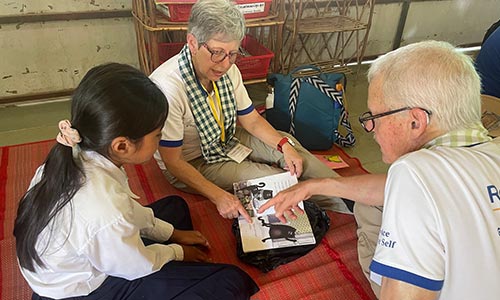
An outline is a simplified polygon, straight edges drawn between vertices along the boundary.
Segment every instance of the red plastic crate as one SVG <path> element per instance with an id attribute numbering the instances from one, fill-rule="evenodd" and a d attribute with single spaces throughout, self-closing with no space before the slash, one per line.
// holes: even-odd
<path id="1" fill-rule="evenodd" d="M 259 78 L 263 78 L 267 77 L 268 71 L 270 64 L 271 59 L 274 57 L 274 53 L 265 47 L 261 44 L 253 37 L 249 35 L 246 35 L 241 44 L 242 48 L 251 55 L 249 56 L 242 56 L 237 59 L 236 63 L 242 75 L 243 80 L 255 79 Z"/>
<path id="2" fill-rule="evenodd" d="M 179 53 L 184 45 L 186 44 L 184 43 L 159 43 L 158 46 L 158 51 L 160 64 L 166 61 L 173 56 Z"/>
<path id="3" fill-rule="evenodd" d="M 170 22 L 187 22 L 189 18 L 192 5 L 197 1 L 195 0 L 155 0 L 158 10 L 164 14 Z M 242 12 L 245 18 L 246 19 L 259 18 L 268 16 L 272 0 L 236 0 L 235 2 Z"/>
<path id="4" fill-rule="evenodd" d="M 274 53 L 262 45 L 253 37 L 249 35 L 246 35 L 242 42 L 241 47 L 247 52 L 248 56 L 240 56 L 235 63 L 238 67 L 242 75 L 243 80 L 246 80 L 260 78 L 265 78 L 267 75 L 271 60 L 274 56 Z M 173 56 L 180 52 L 185 43 L 158 43 L 158 50 L 160 63 L 164 62 Z"/>

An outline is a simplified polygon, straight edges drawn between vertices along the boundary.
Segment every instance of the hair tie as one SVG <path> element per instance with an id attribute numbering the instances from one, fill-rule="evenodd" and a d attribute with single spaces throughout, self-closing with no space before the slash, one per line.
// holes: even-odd
<path id="1" fill-rule="evenodd" d="M 69 120 L 63 120 L 61 121 L 60 121 L 58 126 L 60 131 L 56 138 L 57 142 L 63 145 L 70 147 L 74 147 L 79 143 L 81 142 L 81 138 L 79 134 L 78 130 L 74 129 L 71 124 Z"/>

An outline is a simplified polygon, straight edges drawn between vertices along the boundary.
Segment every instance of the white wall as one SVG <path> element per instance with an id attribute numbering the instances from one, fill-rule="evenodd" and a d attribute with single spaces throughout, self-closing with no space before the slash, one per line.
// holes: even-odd
<path id="1" fill-rule="evenodd" d="M 403 37 L 403 45 L 427 39 L 445 40 L 455 45 L 461 45 L 481 42 L 485 32 L 490 25 L 500 19 L 500 0 L 449 0 L 447 1 L 437 1 L 417 2 L 411 3 Z"/>
<path id="2" fill-rule="evenodd" d="M 101 63 L 115 61 L 131 64 L 138 67 L 135 34 L 131 18 L 111 18 L 105 19 L 62 21 L 27 23 L 0 24 L 0 98 L 5 97 L 41 93 L 71 89 L 75 87 L 89 68 Z M 26 14 L 63 13 L 108 10 L 106 11 L 131 9 L 131 0 L 125 0 L 115 1 L 109 0 L 1 0 L 0 9 L 0 16 L 12 16 Z"/>
<path id="3" fill-rule="evenodd" d="M 95 65 L 105 62 L 114 61 L 131 64 L 138 67 L 138 62 L 135 35 L 132 18 L 61 21 L 11 24 L 0 24 L 0 98 L 58 91 L 74 88 L 88 69 Z M 402 45 L 426 39 L 438 39 L 448 41 L 456 45 L 480 43 L 487 28 L 500 18 L 500 0 L 437 0 L 411 2 L 402 39 Z M 132 0 L 0 0 L 0 17 L 27 14 L 39 14 L 59 12 L 107 11 L 131 9 Z M 377 55 L 391 50 L 402 7 L 402 3 L 379 4 L 375 7 L 373 21 L 365 56 Z"/>
<path id="4" fill-rule="evenodd" d="M 401 46 L 423 40 L 431 39 L 447 41 L 455 45 L 462 45 L 479 44 L 490 25 L 500 19 L 500 0 L 447 0 L 443 1 L 411 1 L 401 41 Z M 376 4 L 365 56 L 371 56 L 388 52 L 392 49 L 393 41 L 396 34 L 400 16 L 403 7 L 403 3 L 391 3 L 389 4 Z"/>
<path id="5" fill-rule="evenodd" d="M 118 9 L 131 8 L 131 1 L 127 0 L 66 0 L 62 1 L 58 0 L 2 0 L 0 3 L 0 15 L 11 15 L 39 13 L 56 12 L 81 11 L 93 10 L 95 11 L 105 9 Z"/>

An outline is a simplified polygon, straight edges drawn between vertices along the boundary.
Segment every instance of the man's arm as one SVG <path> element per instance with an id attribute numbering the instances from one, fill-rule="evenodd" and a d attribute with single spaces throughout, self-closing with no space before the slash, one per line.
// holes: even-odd
<path id="1" fill-rule="evenodd" d="M 439 292 L 429 290 L 401 281 L 385 277 L 383 277 L 382 282 L 381 294 L 380 295 L 380 300 L 433 300 L 437 299 Z"/>
<path id="2" fill-rule="evenodd" d="M 178 179 L 207 198 L 216 205 L 217 209 L 222 217 L 231 219 L 238 217 L 238 213 L 245 217 L 250 223 L 251 221 L 250 217 L 236 196 L 220 188 L 207 179 L 197 170 L 182 157 L 182 147 L 159 147 L 159 151 L 162 159 L 169 172 Z"/>
<path id="3" fill-rule="evenodd" d="M 279 193 L 260 208 L 259 213 L 274 205 L 275 214 L 280 220 L 284 221 L 283 216 L 285 213 L 293 218 L 298 208 L 297 204 L 301 201 L 309 198 L 314 195 L 319 195 L 334 196 L 348 199 L 370 205 L 383 205 L 384 193 L 387 174 L 366 174 L 361 175 L 331 178 L 324 178 L 310 179 L 299 183 Z"/>
<path id="4" fill-rule="evenodd" d="M 343 177 L 319 179 L 317 185 L 313 185 L 313 190 L 314 194 L 324 194 L 348 199 L 368 205 L 374 205 L 379 206 L 383 205 L 384 194 L 385 186 L 387 178 L 387 174 L 362 174 L 364 175 L 347 176 Z"/>

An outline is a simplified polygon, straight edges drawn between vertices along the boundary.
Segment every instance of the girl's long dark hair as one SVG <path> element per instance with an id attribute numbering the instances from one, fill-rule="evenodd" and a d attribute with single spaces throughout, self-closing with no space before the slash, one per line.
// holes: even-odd
<path id="1" fill-rule="evenodd" d="M 165 97 L 156 85 L 146 76 L 138 70 L 130 66 L 116 63 L 111 63 L 92 68 L 84 77 L 72 96 L 71 117 L 72 127 L 78 130 L 82 139 L 79 145 L 82 150 L 91 150 L 109 158 L 108 150 L 113 139 L 122 136 L 129 138 L 132 142 L 140 142 L 145 135 L 164 125 L 168 110 L 168 105 Z M 16 239 L 16 251 L 21 267 L 31 271 L 35 270 L 35 264 L 45 267 L 36 248 L 38 237 L 65 205 L 69 205 L 72 198 L 85 182 L 85 174 L 73 158 L 72 148 L 56 143 L 51 150 L 45 161 L 41 180 L 25 193 L 19 204 L 14 229 L 14 235 Z"/>

